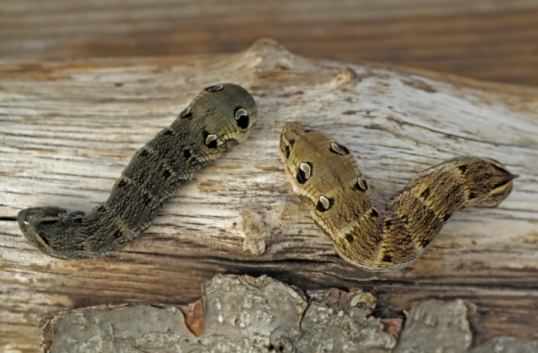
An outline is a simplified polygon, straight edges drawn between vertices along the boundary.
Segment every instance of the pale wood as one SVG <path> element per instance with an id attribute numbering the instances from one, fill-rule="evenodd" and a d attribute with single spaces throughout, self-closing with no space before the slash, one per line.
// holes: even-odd
<path id="1" fill-rule="evenodd" d="M 332 286 L 372 288 L 381 295 L 383 301 L 407 309 L 414 300 L 433 297 L 470 299 L 478 305 L 474 328 L 480 341 L 498 334 L 537 338 L 538 206 L 538 90 L 489 84 L 438 74 L 387 67 L 309 60 L 292 54 L 272 41 L 261 41 L 245 51 L 234 55 L 104 60 L 29 65 L 14 63 L 0 66 L 0 338 L 0 350 L 11 352 L 34 352 L 39 342 L 39 322 L 44 315 L 66 308 L 128 302 L 186 303 L 199 296 L 201 283 L 217 272 L 267 274 L 307 288 Z M 512 195 L 497 209 L 469 210 L 455 215 L 423 257 L 407 270 L 383 275 L 361 272 L 338 259 L 328 238 L 312 223 L 297 197 L 292 196 L 277 154 L 278 135 L 284 121 L 299 120 L 335 136 L 352 150 L 373 186 L 388 196 L 419 171 L 441 160 L 468 153 L 499 159 L 518 175 Z M 87 210 L 103 200 L 135 150 L 171 121 L 204 85 L 228 80 L 245 86 L 254 94 L 259 106 L 259 120 L 249 140 L 198 175 L 193 182 L 179 190 L 144 237 L 106 259 L 63 261 L 45 256 L 24 240 L 13 217 L 24 207 L 48 205 Z"/>
<path id="2" fill-rule="evenodd" d="M 62 59 L 121 56 L 123 57 L 233 52 L 248 46 L 257 38 L 264 36 L 275 38 L 295 52 L 314 57 L 331 58 L 358 63 L 363 60 L 414 66 L 459 74 L 482 79 L 538 85 L 538 20 L 538 2 L 534 0 L 351 0 L 343 1 L 321 0 L 281 0 L 265 1 L 235 0 L 229 1 L 207 0 L 49 0 L 45 1 L 25 0 L 2 0 L 0 11 L 0 60 L 23 59 L 34 61 L 49 58 Z"/>

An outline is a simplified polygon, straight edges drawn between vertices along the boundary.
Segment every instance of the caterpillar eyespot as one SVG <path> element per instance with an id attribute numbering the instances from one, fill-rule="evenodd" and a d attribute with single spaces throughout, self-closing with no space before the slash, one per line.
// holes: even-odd
<path id="1" fill-rule="evenodd" d="M 322 195 L 321 197 L 320 195 L 318 202 L 316 206 L 316 210 L 320 212 L 324 212 L 329 210 L 332 206 L 334 202 L 334 199 L 327 197 Z"/>
<path id="2" fill-rule="evenodd" d="M 303 162 L 301 163 L 300 163 L 298 168 L 297 171 L 296 178 L 299 183 L 302 184 L 306 183 L 310 178 L 312 175 L 312 167 L 311 163 L 307 162 Z"/>
<path id="3" fill-rule="evenodd" d="M 335 142 L 331 142 L 330 145 L 330 151 L 336 154 L 341 155 L 346 155 L 350 153 L 349 149 L 346 147 Z"/>
<path id="4" fill-rule="evenodd" d="M 354 188 L 359 191 L 362 192 L 364 192 L 368 190 L 368 185 L 366 180 L 360 177 L 358 177 L 354 185 Z"/>
<path id="5" fill-rule="evenodd" d="M 205 142 L 204 142 L 206 146 L 212 149 L 214 149 L 218 147 L 218 139 L 217 135 L 213 134 L 207 134 L 205 138 Z"/>
<path id="6" fill-rule="evenodd" d="M 242 129 L 246 129 L 249 127 L 249 123 L 250 119 L 249 118 L 249 114 L 247 110 L 243 108 L 237 108 L 235 111 L 234 115 L 238 126 Z"/>

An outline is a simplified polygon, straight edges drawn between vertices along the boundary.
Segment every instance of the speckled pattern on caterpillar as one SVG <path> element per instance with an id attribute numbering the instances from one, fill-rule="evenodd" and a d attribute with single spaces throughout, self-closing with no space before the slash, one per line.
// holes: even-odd
<path id="1" fill-rule="evenodd" d="M 115 184 L 107 201 L 87 214 L 56 207 L 39 207 L 24 209 L 18 213 L 18 223 L 26 238 L 44 252 L 52 256 L 65 259 L 98 257 L 120 248 L 133 239 L 139 237 L 150 224 L 162 204 L 175 191 L 178 186 L 190 180 L 195 172 L 223 154 L 229 147 L 246 139 L 252 126 L 256 122 L 257 110 L 253 97 L 243 88 L 234 84 L 220 84 L 208 87 L 199 94 L 169 127 L 164 128 L 150 141 L 137 151 Z"/>
<path id="2" fill-rule="evenodd" d="M 400 267 L 416 259 L 427 246 L 454 212 L 467 207 L 496 207 L 511 193 L 514 176 L 498 161 L 470 156 L 455 158 L 441 163 L 424 171 L 416 178 L 411 181 L 385 205 L 374 205 L 369 195 L 369 183 L 362 174 L 349 150 L 330 137 L 314 130 L 305 129 L 301 123 L 288 123 L 282 130 L 280 138 L 280 156 L 294 191 L 310 200 L 312 204 L 312 217 L 326 232 L 334 242 L 337 253 L 348 262 L 364 269 L 376 271 L 389 270 Z"/>

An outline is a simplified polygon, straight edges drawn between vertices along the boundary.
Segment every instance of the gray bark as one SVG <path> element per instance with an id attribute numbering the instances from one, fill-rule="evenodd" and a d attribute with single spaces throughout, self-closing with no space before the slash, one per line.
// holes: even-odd
<path id="1" fill-rule="evenodd" d="M 230 276 L 215 276 L 204 286 L 203 309 L 190 317 L 174 306 L 133 305 L 93 307 L 68 311 L 53 318 L 45 326 L 43 345 L 44 351 L 52 353 L 90 353 L 113 352 L 131 353 L 150 352 L 177 353 L 191 352 L 248 353 L 276 352 L 285 353 L 349 353 L 353 352 L 384 353 L 429 353 L 433 352 L 454 353 L 466 353 L 473 342 L 467 312 L 472 305 L 459 300 L 446 302 L 430 300 L 418 304 L 410 313 L 401 334 L 402 320 L 398 317 L 381 319 L 372 315 L 377 301 L 372 294 L 360 291 L 347 292 L 335 289 L 323 290 L 305 293 L 268 277 Z M 511 338 L 503 337 L 476 348 L 471 352 L 530 352 L 532 347 L 537 348 L 538 342 L 522 342 Z M 188 323 L 206 327 L 197 336 L 189 328 Z"/>

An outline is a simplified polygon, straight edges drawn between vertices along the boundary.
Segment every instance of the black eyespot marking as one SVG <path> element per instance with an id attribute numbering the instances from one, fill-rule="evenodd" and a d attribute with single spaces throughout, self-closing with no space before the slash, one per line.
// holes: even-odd
<path id="1" fill-rule="evenodd" d="M 144 204 L 146 205 L 150 204 L 151 201 L 151 197 L 149 195 L 145 194 L 143 196 Z"/>
<path id="2" fill-rule="evenodd" d="M 40 224 L 45 225 L 51 225 L 56 223 L 59 221 L 56 219 L 46 219 L 42 221 L 41 220 Z"/>
<path id="3" fill-rule="evenodd" d="M 354 237 L 350 234 L 349 233 L 345 235 L 345 239 L 350 243 L 354 241 Z"/>
<path id="4" fill-rule="evenodd" d="M 218 139 L 217 135 L 213 134 L 210 134 L 206 131 L 203 132 L 204 144 L 209 148 L 214 149 L 218 147 Z"/>
<path id="5" fill-rule="evenodd" d="M 286 159 L 288 159 L 291 153 L 291 147 L 293 147 L 295 143 L 295 140 L 290 140 L 287 142 L 289 143 L 284 146 L 284 152 Z"/>
<path id="6" fill-rule="evenodd" d="M 39 239 L 47 246 L 50 246 L 50 244 L 47 238 L 45 237 L 39 236 L 38 234 Z"/>
<path id="7" fill-rule="evenodd" d="M 238 126 L 242 129 L 247 129 L 249 126 L 249 120 L 250 120 L 248 111 L 241 107 L 237 107 L 234 113 L 234 115 L 235 119 Z"/>
<path id="8" fill-rule="evenodd" d="M 121 179 L 118 184 L 118 187 L 121 188 L 125 186 L 127 184 L 125 180 Z"/>
<path id="9" fill-rule="evenodd" d="M 429 188 L 424 189 L 420 194 L 420 197 L 424 199 L 427 199 L 429 197 L 430 193 L 430 192 Z"/>
<path id="10" fill-rule="evenodd" d="M 123 235 L 122 234 L 120 230 L 116 230 L 113 235 L 115 238 L 119 238 Z"/>
<path id="11" fill-rule="evenodd" d="M 474 192 L 470 192 L 469 195 L 469 200 L 471 200 L 477 197 L 478 196 L 477 193 Z"/>
<path id="12" fill-rule="evenodd" d="M 506 180 L 508 181 L 502 181 L 494 185 L 493 185 L 492 189 L 495 189 L 504 185 L 508 184 L 511 180 Z"/>
<path id="13" fill-rule="evenodd" d="M 185 148 L 183 151 L 183 155 L 186 160 L 188 160 L 192 155 L 192 153 L 190 149 L 189 148 Z"/>
<path id="14" fill-rule="evenodd" d="M 368 190 L 368 185 L 366 180 L 362 178 L 359 177 L 355 183 L 354 185 L 354 189 L 359 191 L 364 192 Z"/>
<path id="15" fill-rule="evenodd" d="M 204 89 L 208 92 L 214 93 L 215 92 L 217 92 L 223 90 L 224 86 L 221 84 L 217 84 L 215 85 L 209 86 Z"/>
<path id="16" fill-rule="evenodd" d="M 467 169 L 467 166 L 463 165 L 461 166 L 458 167 L 458 168 L 463 175 L 466 171 Z"/>
<path id="17" fill-rule="evenodd" d="M 392 256 L 390 255 L 384 255 L 382 259 L 383 262 L 392 262 Z"/>
<path id="18" fill-rule="evenodd" d="M 307 162 L 301 162 L 297 171 L 296 178 L 299 183 L 302 184 L 306 183 L 309 180 L 312 175 L 312 167 L 311 163 Z"/>
<path id="19" fill-rule="evenodd" d="M 286 159 L 288 159 L 291 153 L 290 147 L 291 146 L 287 145 L 284 147 L 284 151 Z"/>
<path id="20" fill-rule="evenodd" d="M 430 238 L 425 238 L 423 239 L 422 239 L 420 243 L 421 247 L 425 248 L 426 247 L 428 246 L 432 239 Z"/>
<path id="21" fill-rule="evenodd" d="M 349 149 L 346 147 L 342 145 L 335 142 L 332 142 L 330 145 L 330 151 L 336 154 L 341 155 L 346 155 L 350 153 Z"/>
<path id="22" fill-rule="evenodd" d="M 323 196 L 320 196 L 318 201 L 316 205 L 316 210 L 320 212 L 324 212 L 328 210 L 332 207 L 334 203 L 334 199 L 321 195 Z"/>
<path id="23" fill-rule="evenodd" d="M 371 208 L 370 213 L 372 217 L 377 218 L 379 215 L 378 211 L 374 208 Z"/>
<path id="24" fill-rule="evenodd" d="M 163 176 L 167 179 L 172 175 L 170 171 L 166 169 L 163 172 Z"/>
<path id="25" fill-rule="evenodd" d="M 165 135 L 169 136 L 174 134 L 173 130 L 169 129 L 171 128 L 166 128 L 163 133 Z"/>
<path id="26" fill-rule="evenodd" d="M 215 149 L 213 148 L 217 148 L 218 145 L 217 138 L 215 135 L 210 135 L 206 141 L 206 145 L 210 148 Z"/>
<path id="27" fill-rule="evenodd" d="M 191 107 L 187 107 L 187 108 L 183 110 L 180 114 L 180 118 L 183 119 L 191 120 L 193 117 L 193 116 L 192 112 Z"/>
<path id="28" fill-rule="evenodd" d="M 146 149 L 142 149 L 139 155 L 143 157 L 147 157 L 149 154 L 149 153 Z"/>

